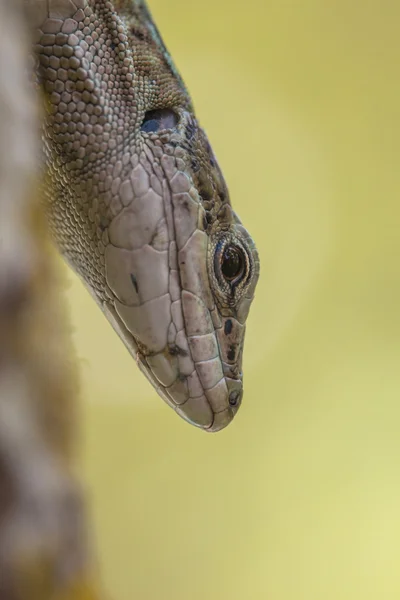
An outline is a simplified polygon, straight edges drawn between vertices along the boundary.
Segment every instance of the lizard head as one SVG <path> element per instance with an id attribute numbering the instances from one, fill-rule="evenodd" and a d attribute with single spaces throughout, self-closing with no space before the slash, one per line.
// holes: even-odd
<path id="1" fill-rule="evenodd" d="M 143 0 L 77 0 L 63 4 L 52 2 L 43 4 L 44 18 L 36 37 L 39 79 L 45 92 L 47 111 L 44 121 L 44 147 L 48 169 L 45 182 L 47 211 L 54 236 L 64 256 L 81 277 L 143 371 L 165 401 L 184 419 L 208 431 L 219 431 L 231 421 L 242 401 L 242 364 L 245 324 L 259 274 L 259 261 L 253 241 L 232 210 L 226 185 L 206 136 L 198 124 L 189 96 Z"/>
<path id="2" fill-rule="evenodd" d="M 242 360 L 246 319 L 252 302 L 259 272 L 258 255 L 252 239 L 232 209 L 224 179 L 206 136 L 191 113 L 183 108 L 151 110 L 144 114 L 141 126 L 143 149 L 128 181 L 120 188 L 121 202 L 127 205 L 110 225 L 110 244 L 106 250 L 106 268 L 108 284 L 118 298 L 116 309 L 125 326 L 135 339 L 140 364 L 163 398 L 186 420 L 209 431 L 220 430 L 231 421 L 240 406 L 243 390 Z M 128 297 L 123 297 L 122 290 L 128 286 Z M 142 224 L 140 232 L 134 222 Z"/>

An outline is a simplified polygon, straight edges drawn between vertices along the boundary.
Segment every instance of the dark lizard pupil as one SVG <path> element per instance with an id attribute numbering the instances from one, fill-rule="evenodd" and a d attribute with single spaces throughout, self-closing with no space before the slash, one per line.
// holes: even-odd
<path id="1" fill-rule="evenodd" d="M 222 273 L 227 280 L 233 280 L 242 272 L 244 263 L 242 254 L 236 247 L 232 246 L 227 246 L 224 250 L 222 258 L 221 269 Z"/>

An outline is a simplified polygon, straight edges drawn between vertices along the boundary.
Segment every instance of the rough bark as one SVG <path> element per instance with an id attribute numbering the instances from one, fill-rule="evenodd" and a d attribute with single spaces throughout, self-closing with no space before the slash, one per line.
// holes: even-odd
<path id="1" fill-rule="evenodd" d="M 47 244 L 46 229 L 43 224 L 37 195 L 39 146 L 38 117 L 35 93 L 29 82 L 29 42 L 20 4 L 17 0 L 0 0 L 0 600 L 43 600 L 60 598 L 71 600 L 96 597 L 90 582 L 91 562 L 87 547 L 86 522 L 81 491 L 72 471 L 75 419 L 75 379 L 71 363 L 64 315 L 59 299 L 59 290 Z"/>

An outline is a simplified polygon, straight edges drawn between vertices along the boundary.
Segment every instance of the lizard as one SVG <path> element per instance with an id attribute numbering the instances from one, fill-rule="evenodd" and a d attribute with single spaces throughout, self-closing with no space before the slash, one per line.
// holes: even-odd
<path id="1" fill-rule="evenodd" d="M 76 272 L 159 395 L 185 420 L 210 433 L 226 428 L 237 412 L 243 397 L 242 361 L 246 321 L 259 277 L 259 259 L 255 243 L 232 207 L 227 185 L 207 137 L 196 116 L 191 98 L 144 0 L 25 0 L 33 30 L 37 80 L 44 97 L 42 134 L 44 159 L 43 200 L 51 234 L 66 261 Z"/>

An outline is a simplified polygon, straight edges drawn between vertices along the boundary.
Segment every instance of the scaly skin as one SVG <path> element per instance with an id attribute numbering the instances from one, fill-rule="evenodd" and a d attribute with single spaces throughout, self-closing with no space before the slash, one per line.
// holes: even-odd
<path id="1" fill-rule="evenodd" d="M 210 432 L 224 428 L 235 415 L 242 399 L 242 356 L 246 321 L 259 273 L 259 263 L 254 243 L 231 208 L 227 187 L 204 132 L 199 126 L 188 94 L 143 0 L 30 0 L 32 14 L 38 27 L 36 49 L 39 79 L 46 93 L 46 112 L 43 137 L 47 167 L 45 186 L 46 207 L 51 229 L 62 254 L 82 279 L 142 369 L 163 399 L 188 421 Z"/>

